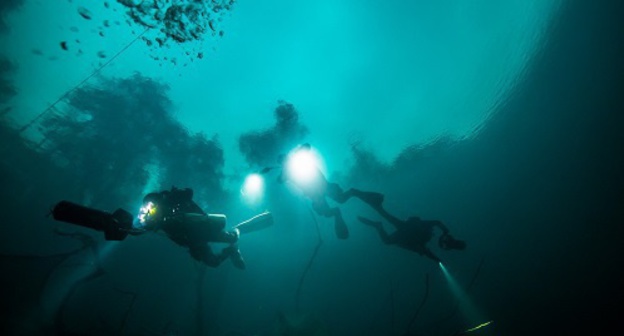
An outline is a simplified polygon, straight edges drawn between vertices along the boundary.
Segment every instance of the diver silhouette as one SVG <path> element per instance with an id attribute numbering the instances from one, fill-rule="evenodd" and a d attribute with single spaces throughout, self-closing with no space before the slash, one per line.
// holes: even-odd
<path id="1" fill-rule="evenodd" d="M 150 193 L 144 197 L 142 207 L 138 216 L 138 223 L 133 224 L 131 215 L 123 209 L 119 209 L 113 214 L 90 208 L 66 201 L 59 202 L 52 211 L 54 219 L 87 227 L 104 232 L 107 240 L 124 240 L 128 234 L 137 235 L 162 230 L 173 242 L 188 249 L 193 258 L 211 267 L 217 267 L 225 260 L 229 258 L 237 268 L 242 269 L 246 267 L 238 246 L 239 235 L 270 227 L 273 223 L 272 213 L 264 212 L 235 226 L 229 231 L 225 231 L 226 221 L 226 216 L 222 214 L 206 214 L 193 200 L 193 192 L 191 188 L 179 189 L 173 186 L 170 190 Z M 219 253 L 214 253 L 209 245 L 210 242 L 216 242 L 230 244 Z"/>
<path id="2" fill-rule="evenodd" d="M 432 239 L 434 227 L 438 227 L 443 232 L 438 241 L 439 246 L 445 250 L 464 250 L 467 244 L 463 241 L 457 240 L 451 236 L 448 228 L 440 220 L 423 220 L 418 217 L 413 216 L 406 219 L 402 220 L 387 212 L 383 207 L 381 203 L 376 201 L 368 204 L 374 209 L 387 221 L 396 228 L 394 232 L 390 234 L 385 230 L 381 221 L 374 221 L 358 215 L 358 219 L 363 223 L 376 229 L 381 239 L 385 244 L 392 245 L 396 245 L 404 249 L 410 250 L 437 262 L 442 262 L 427 246 L 428 242 Z"/>
<path id="3" fill-rule="evenodd" d="M 330 206 L 327 200 L 328 197 L 339 204 L 343 204 L 352 197 L 360 198 L 369 202 L 378 203 L 383 203 L 383 195 L 379 193 L 359 190 L 354 188 L 344 191 L 337 183 L 329 182 L 325 176 L 317 166 L 312 167 L 313 171 L 313 175 L 311 183 L 305 183 L 291 177 L 285 170 L 284 166 L 288 158 L 285 154 L 278 157 L 278 166 L 271 167 L 267 167 L 261 170 L 260 174 L 265 174 L 275 169 L 281 169 L 278 179 L 278 183 L 290 183 L 300 190 L 304 196 L 310 200 L 312 208 L 318 215 L 328 218 L 334 218 L 334 227 L 336 236 L 340 239 L 347 239 L 349 236 L 349 231 L 339 208 Z M 311 147 L 309 143 L 305 143 L 296 148 L 294 152 L 301 151 L 309 151 Z"/>

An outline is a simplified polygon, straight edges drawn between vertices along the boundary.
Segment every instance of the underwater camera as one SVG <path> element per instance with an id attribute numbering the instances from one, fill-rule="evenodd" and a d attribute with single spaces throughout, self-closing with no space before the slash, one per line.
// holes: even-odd
<path id="1" fill-rule="evenodd" d="M 463 250 L 467 247 L 465 241 L 459 240 L 456 239 L 446 232 L 445 234 L 441 235 L 439 239 L 438 243 L 441 248 L 445 250 Z"/>
<path id="2" fill-rule="evenodd" d="M 118 208 L 115 212 L 111 213 L 87 207 L 67 201 L 61 201 L 54 206 L 51 213 L 55 220 L 73 224 L 104 232 L 105 240 L 113 240 L 117 241 L 124 240 L 127 236 L 132 227 L 133 217 L 128 211 Z"/>

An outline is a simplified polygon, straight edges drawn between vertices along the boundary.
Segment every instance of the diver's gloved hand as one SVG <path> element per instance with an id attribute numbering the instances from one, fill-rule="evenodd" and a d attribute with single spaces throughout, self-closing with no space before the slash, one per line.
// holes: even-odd
<path id="1" fill-rule="evenodd" d="M 440 236 L 439 241 L 438 239 L 438 244 L 442 249 L 447 250 L 463 250 L 467 247 L 465 241 L 459 240 L 458 240 L 453 237 L 447 232 Z"/>
<path id="2" fill-rule="evenodd" d="M 426 248 L 422 254 L 423 255 L 424 255 L 430 259 L 432 260 L 440 263 L 441 261 L 432 251 L 427 248 Z"/>

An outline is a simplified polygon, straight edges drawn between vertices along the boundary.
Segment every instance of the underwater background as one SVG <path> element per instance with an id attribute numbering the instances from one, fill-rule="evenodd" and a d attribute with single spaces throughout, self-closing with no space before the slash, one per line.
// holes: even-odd
<path id="1" fill-rule="evenodd" d="M 475 1 L 263 1 L 3 0 L 0 4 L 0 231 L 2 335 L 536 335 L 603 334 L 624 327 L 622 316 L 624 289 L 624 132 L 624 2 L 571 0 Z M 208 213 L 226 214 L 229 227 L 266 210 L 274 214 L 274 226 L 241 236 L 239 246 L 247 267 L 241 271 L 228 262 L 211 269 L 193 260 L 186 249 L 157 233 L 106 242 L 102 233 L 51 219 L 50 208 L 63 199 L 106 211 L 122 208 L 136 214 L 146 193 L 174 187 L 192 187 L 196 202 Z M 464 251 L 445 251 L 437 246 L 438 231 L 428 244 L 444 265 L 399 247 L 383 244 L 374 230 L 358 221 L 357 216 L 380 217 L 357 198 L 339 205 L 349 229 L 349 239 L 337 239 L 332 220 L 316 215 L 299 190 L 276 182 L 277 176 L 266 174 L 262 190 L 253 196 L 244 184 L 248 175 L 275 164 L 278 156 L 308 142 L 320 157 L 319 166 L 328 179 L 346 189 L 353 187 L 385 194 L 384 207 L 401 218 L 413 216 L 442 221 L 455 237 L 468 243 Z"/>

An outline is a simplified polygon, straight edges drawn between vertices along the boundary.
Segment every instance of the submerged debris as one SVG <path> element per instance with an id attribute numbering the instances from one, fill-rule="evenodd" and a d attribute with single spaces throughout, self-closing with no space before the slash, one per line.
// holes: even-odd
<path id="1" fill-rule="evenodd" d="M 91 12 L 87 9 L 84 7 L 79 7 L 78 9 L 78 13 L 84 18 L 88 20 L 91 20 L 92 16 Z"/>
<path id="2" fill-rule="evenodd" d="M 106 30 L 114 26 L 121 26 L 124 21 L 129 27 L 128 34 L 139 35 L 151 52 L 150 58 L 164 60 L 174 65 L 186 65 L 195 60 L 204 58 L 204 50 L 210 50 L 194 42 L 201 42 L 207 37 L 224 37 L 224 30 L 220 27 L 224 17 L 232 8 L 235 0 L 117 0 L 115 4 L 108 0 L 98 2 L 108 10 L 116 11 L 115 5 L 120 5 L 125 11 L 125 18 L 102 18 L 100 25 L 96 28 L 86 28 L 82 29 L 100 37 L 107 37 Z M 78 50 L 79 41 L 73 37 L 59 43 L 62 49 L 83 54 L 83 50 Z M 178 46 L 184 45 L 180 51 L 187 59 L 183 59 L 162 56 L 163 48 L 171 49 L 173 45 Z M 85 7 L 76 4 L 74 8 L 84 20 L 94 20 L 94 13 Z M 108 58 L 104 49 L 95 53 L 99 59 Z M 79 27 L 73 26 L 68 29 L 75 33 L 79 33 Z M 71 46 L 67 41 L 75 41 Z M 92 52 L 85 50 L 87 54 L 92 54 Z"/>
<path id="3" fill-rule="evenodd" d="M 206 35 L 211 36 L 224 36 L 224 31 L 218 27 L 223 18 L 233 7 L 235 0 L 178 0 L 174 1 L 160 0 L 141 1 L 137 0 L 117 0 L 117 2 L 126 8 L 126 13 L 133 24 L 137 24 L 154 34 L 151 38 L 155 43 L 149 47 L 156 48 L 169 47 L 173 44 L 185 44 L 189 42 L 203 41 Z M 198 51 L 194 47 L 190 47 L 190 55 L 195 55 Z"/>

